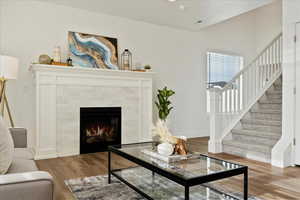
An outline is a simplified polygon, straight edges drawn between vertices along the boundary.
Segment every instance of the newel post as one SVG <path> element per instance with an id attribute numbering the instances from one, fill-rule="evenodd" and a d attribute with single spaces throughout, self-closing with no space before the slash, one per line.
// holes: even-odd
<path id="1" fill-rule="evenodd" d="M 221 94 L 220 90 L 216 88 L 213 88 L 209 90 L 210 100 L 210 136 L 208 150 L 211 153 L 221 153 L 222 151 L 222 145 L 220 129 L 220 121 L 218 121 L 220 111 L 221 99 Z"/>

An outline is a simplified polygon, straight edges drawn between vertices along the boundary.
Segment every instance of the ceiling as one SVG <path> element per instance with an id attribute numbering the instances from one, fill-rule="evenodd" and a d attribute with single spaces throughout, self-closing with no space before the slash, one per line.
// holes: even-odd
<path id="1" fill-rule="evenodd" d="M 274 0 L 178 0 L 174 2 L 170 2 L 167 0 L 36 0 L 39 1 L 49 2 L 88 10 L 95 12 L 103 13 L 151 23 L 160 25 L 164 25 L 176 28 L 184 29 L 192 31 L 197 31 L 204 27 L 221 22 L 230 18 L 241 14 L 273 2 Z M 195 23 L 201 19 L 201 24 Z"/>

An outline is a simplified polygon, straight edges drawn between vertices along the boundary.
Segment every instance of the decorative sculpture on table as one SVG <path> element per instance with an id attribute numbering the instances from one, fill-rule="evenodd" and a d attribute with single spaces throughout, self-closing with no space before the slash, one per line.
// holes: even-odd
<path id="1" fill-rule="evenodd" d="M 172 155 L 174 153 L 181 155 L 187 155 L 188 151 L 187 150 L 186 139 L 185 137 L 181 137 L 179 138 L 172 135 L 167 126 L 166 121 L 173 107 L 171 107 L 171 101 L 168 99 L 176 93 L 172 90 L 170 90 L 166 87 L 165 86 L 162 90 L 158 90 L 157 99 L 159 100 L 155 102 L 159 112 L 159 119 L 156 124 L 152 130 L 153 136 L 158 138 L 161 144 L 159 145 L 158 146 L 158 153 L 160 153 L 164 155 L 167 155 L 171 147 L 170 145 L 172 145 L 173 151 Z"/>
<path id="2" fill-rule="evenodd" d="M 71 54 L 71 58 L 73 61 L 73 65 L 78 65 L 84 67 L 100 68 L 107 69 L 111 69 L 115 70 L 119 69 L 118 64 L 118 50 L 117 39 L 113 38 L 95 35 L 75 32 L 68 32 L 69 49 Z"/>

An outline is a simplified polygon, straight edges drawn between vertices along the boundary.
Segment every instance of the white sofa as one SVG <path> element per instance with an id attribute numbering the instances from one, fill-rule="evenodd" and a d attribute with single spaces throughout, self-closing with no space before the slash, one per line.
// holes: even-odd
<path id="1" fill-rule="evenodd" d="M 7 174 L 3 175 L 0 175 L 0 200 L 53 200 L 54 185 L 52 177 L 49 173 L 45 172 L 39 171 L 33 159 L 33 153 L 31 149 L 27 148 L 27 133 L 26 129 L 20 128 L 11 128 L 10 131 L 12 135 L 14 142 L 15 146 L 14 157 L 12 164 L 9 169 Z"/>

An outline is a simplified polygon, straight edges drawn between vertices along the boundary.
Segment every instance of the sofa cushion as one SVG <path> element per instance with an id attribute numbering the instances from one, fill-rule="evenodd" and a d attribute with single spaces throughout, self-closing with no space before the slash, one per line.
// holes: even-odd
<path id="1" fill-rule="evenodd" d="M 27 130 L 24 128 L 11 128 L 8 130 L 10 130 L 14 143 L 14 147 L 17 148 L 26 148 L 27 146 Z"/>
<path id="2" fill-rule="evenodd" d="M 33 151 L 34 153 L 33 149 L 29 148 L 15 148 L 14 150 L 14 154 L 13 158 L 16 159 L 23 159 L 32 160 L 34 159 L 34 155 Z"/>
<path id="3" fill-rule="evenodd" d="M 9 174 L 16 173 L 22 173 L 27 172 L 38 171 L 38 169 L 34 161 L 33 160 L 23 159 L 14 159 L 7 173 Z"/>
<path id="4" fill-rule="evenodd" d="M 2 117 L 0 117 L 0 139 L 1 137 L 0 144 L 0 174 L 5 174 L 9 168 L 11 164 L 13 159 L 14 147 L 13 140 L 11 135 L 9 131 L 4 122 Z"/>

